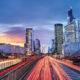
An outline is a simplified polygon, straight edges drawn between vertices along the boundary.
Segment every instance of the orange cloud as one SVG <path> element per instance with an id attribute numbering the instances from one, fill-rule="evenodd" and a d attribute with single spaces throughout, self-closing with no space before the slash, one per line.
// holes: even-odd
<path id="1" fill-rule="evenodd" d="M 24 47 L 25 40 L 17 37 L 13 38 L 7 37 L 9 36 L 1 35 L 0 36 L 0 43 L 4 43 L 8 44 L 17 45 L 23 47 Z"/>

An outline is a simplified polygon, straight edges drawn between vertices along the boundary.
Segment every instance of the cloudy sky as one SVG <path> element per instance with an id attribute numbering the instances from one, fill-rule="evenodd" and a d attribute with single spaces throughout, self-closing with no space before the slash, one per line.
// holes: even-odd
<path id="1" fill-rule="evenodd" d="M 0 43 L 9 43 L 13 44 L 22 45 L 25 43 L 25 29 L 28 28 L 33 28 L 34 35 L 34 39 L 37 38 L 39 38 L 41 42 L 42 46 L 46 46 L 51 45 L 51 39 L 55 38 L 54 37 L 54 24 L 57 23 L 61 23 L 65 25 L 67 24 L 67 13 L 68 9 L 72 6 L 73 10 L 73 12 L 76 18 L 79 18 L 80 16 L 80 0 L 0 0 Z"/>

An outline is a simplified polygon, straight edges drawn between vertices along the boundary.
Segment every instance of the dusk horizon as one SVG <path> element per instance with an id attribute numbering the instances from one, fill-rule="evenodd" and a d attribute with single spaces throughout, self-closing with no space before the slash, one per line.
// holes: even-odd
<path id="1" fill-rule="evenodd" d="M 80 0 L 0 0 L 0 80 L 80 80 Z"/>
<path id="2" fill-rule="evenodd" d="M 6 0 L 8 1 L 4 0 L 6 1 L 0 1 L 0 31 L 1 29 L 0 34 L 0 43 L 7 43 L 17 45 L 23 46 L 25 42 L 25 38 L 26 28 L 33 28 L 34 35 L 33 35 L 35 40 L 36 38 L 40 39 L 42 47 L 43 46 L 50 46 L 51 44 L 51 40 L 54 39 L 54 24 L 59 23 L 63 24 L 64 26 L 67 25 L 67 13 L 68 9 L 72 6 L 73 10 L 73 13 L 76 18 L 79 18 L 80 17 L 79 12 L 80 14 L 79 7 L 79 3 L 80 1 L 78 0 L 76 2 L 76 4 L 75 1 L 71 2 L 73 1 L 65 1 L 63 0 L 62 1 L 56 0 L 50 0 L 38 1 L 26 0 L 28 1 L 22 0 L 16 0 L 18 1 L 14 0 Z M 75 4 L 74 6 L 74 2 Z"/>

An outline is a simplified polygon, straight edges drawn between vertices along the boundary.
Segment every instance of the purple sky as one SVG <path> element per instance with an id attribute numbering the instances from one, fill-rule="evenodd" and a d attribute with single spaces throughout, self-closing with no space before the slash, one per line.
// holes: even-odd
<path id="1" fill-rule="evenodd" d="M 34 38 L 39 38 L 41 42 L 42 46 L 50 46 L 51 44 L 51 39 L 54 39 L 54 24 L 57 23 L 61 23 L 65 25 L 67 24 L 67 11 L 70 7 L 71 6 L 73 7 L 73 11 L 74 15 L 78 18 L 80 17 L 80 0 L 70 0 L 72 1 L 68 0 L 0 0 L 0 38 L 1 36 L 0 42 L 10 42 L 15 43 L 13 42 L 20 43 L 24 43 L 25 41 L 25 29 L 28 28 L 33 28 L 34 36 L 33 34 Z M 5 39 L 7 40 L 4 40 Z"/>

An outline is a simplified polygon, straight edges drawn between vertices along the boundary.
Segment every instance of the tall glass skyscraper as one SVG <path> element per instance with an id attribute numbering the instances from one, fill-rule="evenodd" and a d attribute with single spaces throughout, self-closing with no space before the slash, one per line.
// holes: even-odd
<path id="1" fill-rule="evenodd" d="M 76 18 L 75 19 L 72 12 L 72 8 L 68 11 L 68 16 L 69 18 L 68 18 L 68 24 L 65 26 L 65 46 L 64 46 L 65 48 L 64 48 L 64 53 L 70 54 L 71 55 L 78 51 L 78 50 L 80 50 L 80 19 L 76 19 Z M 70 19 L 70 20 L 69 20 Z M 69 22 L 70 21 L 70 22 Z"/>
<path id="2" fill-rule="evenodd" d="M 26 53 L 27 55 L 31 55 L 32 53 L 32 28 L 27 28 L 26 31 L 26 44 L 25 42 Z"/>
<path id="3" fill-rule="evenodd" d="M 62 48 L 63 40 L 63 24 L 55 24 L 55 52 L 59 54 L 63 53 L 62 52 Z"/>
<path id="4" fill-rule="evenodd" d="M 70 24 L 73 20 L 74 19 L 75 19 L 72 12 L 72 6 L 68 11 L 68 24 Z"/>
<path id="5" fill-rule="evenodd" d="M 79 34 L 80 34 L 80 20 L 79 19 L 75 19 L 72 12 L 72 8 L 70 8 L 70 10 L 68 11 L 68 25 L 65 26 L 65 34 L 67 34 L 65 35 L 65 40 L 66 40 L 66 42 L 80 42 L 80 35 Z M 71 21 L 69 22 L 69 21 Z M 70 19 L 70 20 L 69 20 Z"/>
<path id="6" fill-rule="evenodd" d="M 41 46 L 39 38 L 38 40 L 37 38 L 34 42 L 34 50 L 35 54 L 37 54 L 41 53 Z"/>

